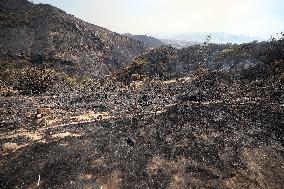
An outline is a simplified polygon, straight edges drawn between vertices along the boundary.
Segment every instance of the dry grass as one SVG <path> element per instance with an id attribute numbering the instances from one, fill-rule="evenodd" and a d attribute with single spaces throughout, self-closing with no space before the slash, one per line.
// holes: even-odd
<path id="1" fill-rule="evenodd" d="M 99 188 L 104 189 L 119 189 L 121 188 L 122 174 L 117 171 L 113 171 L 108 177 L 106 180 L 102 181 L 101 187 Z"/>
<path id="2" fill-rule="evenodd" d="M 11 153 L 16 151 L 28 145 L 20 145 L 16 143 L 5 143 L 2 145 L 2 149 L 3 155 Z"/>
<path id="3" fill-rule="evenodd" d="M 61 139 L 69 136 L 74 137 L 78 137 L 82 135 L 74 133 L 66 132 L 62 132 L 64 133 L 57 133 L 52 135 L 51 138 L 56 139 Z"/>
<path id="4" fill-rule="evenodd" d="M 248 188 L 255 189 L 283 189 L 283 181 L 284 175 L 283 171 L 284 167 L 284 162 L 283 157 L 275 151 L 271 149 L 260 148 L 258 149 L 244 149 L 242 153 L 242 157 L 244 162 L 246 162 L 246 169 L 241 170 L 237 172 L 235 176 L 226 180 L 225 183 L 226 186 L 231 189 L 244 189 Z"/>

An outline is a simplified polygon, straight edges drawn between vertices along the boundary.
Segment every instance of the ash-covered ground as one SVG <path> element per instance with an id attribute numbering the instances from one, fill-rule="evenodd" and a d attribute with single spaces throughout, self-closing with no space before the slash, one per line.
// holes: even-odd
<path id="1" fill-rule="evenodd" d="M 42 4 L 35 4 L 26 0 L 0 0 L 0 7 L 0 189 L 29 188 L 53 189 L 70 188 L 94 188 L 103 189 L 138 188 L 243 189 L 284 189 L 284 33 L 267 41 L 242 44 L 211 44 L 209 35 L 204 44 L 197 44 L 179 49 L 169 46 L 162 46 L 156 49 L 151 48 L 153 44 L 161 41 L 147 36 L 138 36 L 121 35 L 78 19 L 53 6 Z"/>
<path id="2" fill-rule="evenodd" d="M 205 71 L 201 73 L 188 75 L 185 77 L 166 80 L 161 79 L 137 81 L 126 85 L 113 81 L 106 81 L 88 91 L 53 94 L 49 93 L 33 96 L 22 95 L 2 89 L 1 103 L 0 138 L 1 151 L 0 166 L 0 188 L 213 188 L 253 188 L 257 189 L 284 188 L 284 135 L 283 62 L 277 62 L 269 66 L 271 74 L 266 75 L 259 71 L 264 69 L 260 66 L 234 74 L 224 71 Z"/>

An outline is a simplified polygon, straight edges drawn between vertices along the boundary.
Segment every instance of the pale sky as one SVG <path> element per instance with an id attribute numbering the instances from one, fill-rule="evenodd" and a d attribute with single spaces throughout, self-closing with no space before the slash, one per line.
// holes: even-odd
<path id="1" fill-rule="evenodd" d="M 33 0 L 34 3 L 46 3 L 51 4 L 79 18 L 89 22 L 106 28 L 119 33 L 148 34 L 170 33 L 183 32 L 223 32 L 267 38 L 277 33 L 284 32 L 284 0 Z"/>

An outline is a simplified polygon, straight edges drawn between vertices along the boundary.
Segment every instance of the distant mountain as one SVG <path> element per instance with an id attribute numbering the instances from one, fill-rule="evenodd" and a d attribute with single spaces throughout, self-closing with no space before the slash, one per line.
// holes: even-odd
<path id="1" fill-rule="evenodd" d="M 45 4 L 33 4 L 26 0 L 1 0 L 0 5 L 0 59 L 9 57 L 16 58 L 20 57 L 33 64 L 47 64 L 58 69 L 83 75 L 87 74 L 95 77 L 103 75 L 114 69 L 130 62 L 136 57 L 142 54 L 146 50 L 146 46 L 139 41 L 117 33 L 112 32 L 106 29 L 83 21 L 53 6 Z"/>
<path id="2" fill-rule="evenodd" d="M 127 34 L 123 34 L 129 37 L 140 41 L 144 43 L 147 47 L 152 48 L 158 48 L 162 46 L 163 44 L 164 43 L 160 40 L 156 38 L 150 36 L 144 35 L 133 35 L 129 33 L 125 33 Z"/>
<path id="3" fill-rule="evenodd" d="M 207 39 L 210 34 L 210 38 L 211 36 L 210 42 L 215 43 L 234 43 L 238 44 L 251 42 L 256 40 L 258 41 L 262 41 L 265 39 L 254 37 L 252 37 L 244 35 L 238 35 L 226 33 L 218 32 L 213 33 L 199 32 L 186 32 L 184 33 L 174 33 L 158 34 L 154 36 L 158 38 L 163 39 L 172 40 L 172 42 L 179 41 L 187 41 L 190 43 L 204 43 Z"/>
<path id="4" fill-rule="evenodd" d="M 168 39 L 161 39 L 161 40 L 164 44 L 174 46 L 172 47 L 179 48 L 177 49 L 183 48 L 196 44 L 200 44 L 199 42 L 193 41 L 180 40 Z"/>

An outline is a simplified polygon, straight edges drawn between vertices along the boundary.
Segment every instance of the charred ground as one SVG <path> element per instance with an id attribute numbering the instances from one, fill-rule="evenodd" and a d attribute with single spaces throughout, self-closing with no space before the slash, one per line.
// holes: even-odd
<path id="1" fill-rule="evenodd" d="M 276 57 L 274 61 L 262 63 L 244 70 L 213 70 L 203 69 L 179 78 L 163 79 L 159 77 L 133 81 L 127 84 L 109 78 L 102 82 L 98 82 L 85 90 L 71 90 L 65 93 L 48 92 L 35 96 L 25 96 L 14 93 L 1 97 L 1 143 L 2 147 L 0 179 L 0 188 L 37 188 L 38 175 L 41 175 L 40 187 L 47 188 L 193 188 L 283 188 L 284 167 L 283 154 L 283 80 L 283 60 Z"/>
<path id="2" fill-rule="evenodd" d="M 284 37 L 267 42 L 256 42 L 239 45 L 228 44 L 224 45 L 209 44 L 195 45 L 181 49 L 165 46 L 146 52 L 144 45 L 137 41 L 96 26 L 90 25 L 48 5 L 34 5 L 23 0 L 1 1 L 0 24 L 5 41 L 1 44 L 0 69 L 0 188 L 222 188 L 227 189 L 252 188 L 263 189 L 284 187 L 284 126 L 284 89 Z M 106 76 L 99 65 L 106 65 L 111 74 Z M 38 22 L 42 23 L 42 31 L 37 31 L 34 26 Z M 31 38 L 42 39 L 43 43 L 37 44 L 37 40 L 31 40 L 31 44 L 26 42 Z M 10 36 L 17 36 L 20 31 L 22 40 Z M 45 12 L 47 16 L 43 18 L 38 12 Z M 51 39 L 48 33 L 57 31 Z M 83 38 L 82 43 L 73 39 Z M 96 70 L 94 74 L 86 74 Z M 10 40 L 15 39 L 17 44 Z"/>

